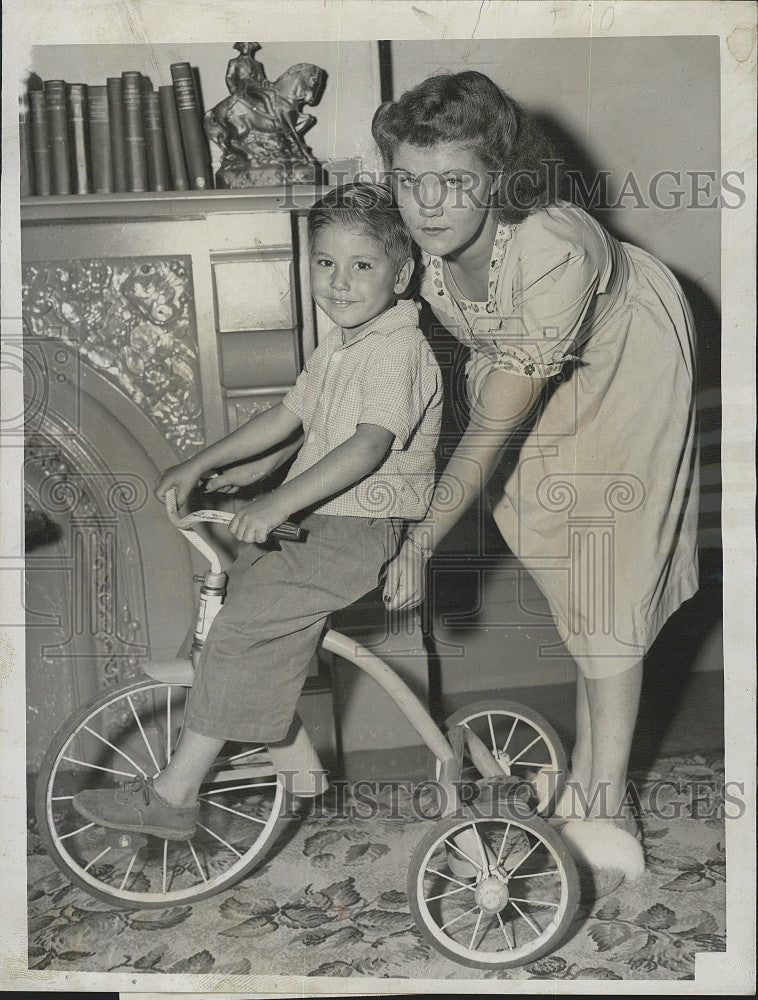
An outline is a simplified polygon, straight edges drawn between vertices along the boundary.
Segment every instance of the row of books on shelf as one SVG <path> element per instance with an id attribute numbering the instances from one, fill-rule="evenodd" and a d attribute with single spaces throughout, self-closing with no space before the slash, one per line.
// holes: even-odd
<path id="1" fill-rule="evenodd" d="M 30 90 L 20 112 L 21 196 L 186 190 L 214 187 L 209 145 L 203 129 L 203 114 L 194 73 L 188 62 L 171 64 L 172 84 L 154 90 L 149 79 L 137 71 L 126 71 L 119 77 L 108 78 L 106 85 L 67 84 L 64 80 L 45 80 L 41 89 Z"/>

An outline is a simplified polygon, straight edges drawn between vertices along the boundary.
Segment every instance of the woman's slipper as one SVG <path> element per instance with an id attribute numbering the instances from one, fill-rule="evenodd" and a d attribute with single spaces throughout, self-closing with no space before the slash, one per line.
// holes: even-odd
<path id="1" fill-rule="evenodd" d="M 614 870 L 620 872 L 625 879 L 632 881 L 644 874 L 645 866 L 644 852 L 639 839 L 635 835 L 607 820 L 571 820 L 564 825 L 561 831 L 561 837 L 571 853 L 578 866 L 595 870 Z"/>

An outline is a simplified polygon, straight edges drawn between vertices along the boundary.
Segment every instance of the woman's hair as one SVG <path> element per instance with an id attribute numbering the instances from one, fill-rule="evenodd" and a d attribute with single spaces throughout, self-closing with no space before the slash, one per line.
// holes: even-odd
<path id="1" fill-rule="evenodd" d="M 398 271 L 410 257 L 416 263 L 418 249 L 401 217 L 390 187 L 383 184 L 356 183 L 335 188 L 311 207 L 308 213 L 308 238 L 311 245 L 317 233 L 330 225 L 337 224 L 360 227 L 370 236 L 382 244 L 387 255 Z"/>
<path id="2" fill-rule="evenodd" d="M 518 222 L 553 199 L 550 164 L 555 165 L 549 141 L 529 115 L 487 76 L 474 70 L 454 74 L 448 73 L 429 77 L 395 102 L 386 102 L 377 109 L 372 122 L 372 132 L 385 164 L 389 169 L 395 149 L 402 143 L 423 147 L 431 147 L 441 143 L 456 142 L 468 146 L 491 171 L 504 174 L 497 197 L 505 221 Z"/>

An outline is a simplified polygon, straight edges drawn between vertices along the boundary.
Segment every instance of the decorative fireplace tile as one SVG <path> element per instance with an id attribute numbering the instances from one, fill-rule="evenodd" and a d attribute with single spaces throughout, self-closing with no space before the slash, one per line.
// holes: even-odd
<path id="1" fill-rule="evenodd" d="M 205 434 L 202 414 L 199 365 L 190 258 L 182 256 L 34 262 L 23 267 L 23 305 L 25 332 L 34 337 L 54 337 L 77 349 L 84 361 L 122 390 L 162 433 L 180 455 L 192 452 L 204 444 Z"/>

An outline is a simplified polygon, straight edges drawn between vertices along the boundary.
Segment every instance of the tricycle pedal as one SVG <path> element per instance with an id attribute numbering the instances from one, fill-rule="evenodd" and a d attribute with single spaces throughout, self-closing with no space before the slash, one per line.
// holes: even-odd
<path id="1" fill-rule="evenodd" d="M 138 851 L 147 846 L 148 842 L 147 836 L 142 834 L 122 830 L 102 828 L 103 840 L 109 847 L 119 849 Z"/>

